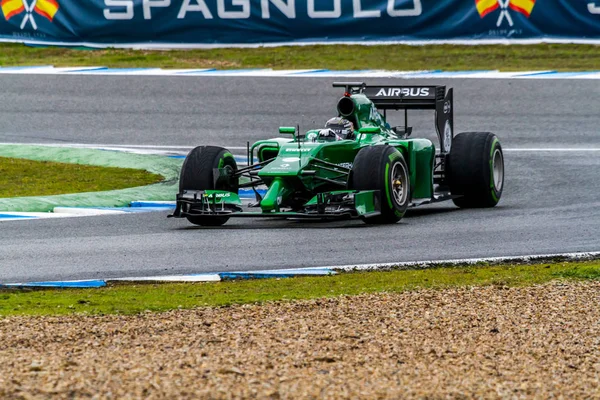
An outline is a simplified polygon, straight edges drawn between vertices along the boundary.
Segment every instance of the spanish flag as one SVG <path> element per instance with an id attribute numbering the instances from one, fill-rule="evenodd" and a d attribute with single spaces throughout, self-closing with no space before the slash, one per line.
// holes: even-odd
<path id="1" fill-rule="evenodd" d="M 25 10 L 24 3 L 23 5 L 23 0 L 2 0 L 0 3 L 1 8 L 5 18 L 7 21 L 12 17 L 21 13 Z"/>
<path id="2" fill-rule="evenodd" d="M 477 10 L 481 18 L 483 18 L 488 14 L 499 8 L 499 5 L 498 0 L 475 0 Z M 521 1 L 525 1 L 527 0 L 523 0 Z"/>
<path id="3" fill-rule="evenodd" d="M 510 8 L 515 11 L 519 12 L 523 14 L 527 17 L 529 18 L 530 15 L 533 9 L 535 4 L 535 0 L 510 0 L 509 7 Z"/>
<path id="4" fill-rule="evenodd" d="M 54 0 L 37 0 L 34 10 L 35 12 L 51 21 L 52 21 L 59 8 L 58 3 Z"/>

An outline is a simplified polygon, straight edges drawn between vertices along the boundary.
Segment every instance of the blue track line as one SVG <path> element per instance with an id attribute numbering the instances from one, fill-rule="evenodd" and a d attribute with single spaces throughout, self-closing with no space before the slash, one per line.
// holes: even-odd
<path id="1" fill-rule="evenodd" d="M 29 219 L 34 218 L 36 217 L 20 215 L 8 214 L 0 214 L 0 219 Z"/>

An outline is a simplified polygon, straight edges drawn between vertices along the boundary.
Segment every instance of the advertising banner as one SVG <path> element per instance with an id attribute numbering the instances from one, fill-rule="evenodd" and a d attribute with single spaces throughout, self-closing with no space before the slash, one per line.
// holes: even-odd
<path id="1" fill-rule="evenodd" d="M 215 45 L 247 45 L 297 43 L 435 41 L 521 39 L 600 39 L 600 1 L 582 0 L 82 0 L 1 0 L 0 40 L 40 43 L 100 46 L 139 45 L 170 47 L 197 47 Z"/>

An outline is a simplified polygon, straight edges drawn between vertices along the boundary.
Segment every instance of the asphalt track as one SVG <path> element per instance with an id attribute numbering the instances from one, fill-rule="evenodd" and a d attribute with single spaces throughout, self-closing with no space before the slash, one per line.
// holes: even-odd
<path id="1" fill-rule="evenodd" d="M 495 131 L 506 150 L 506 187 L 498 208 L 481 210 L 459 210 L 450 203 L 414 209 L 399 224 L 372 228 L 358 221 L 339 223 L 303 223 L 287 221 L 232 220 L 219 230 L 195 227 L 182 220 L 166 220 L 166 212 L 2 223 L 0 227 L 0 282 L 97 278 L 351 264 L 520 255 L 600 250 L 600 142 L 598 108 L 600 101 L 600 82 L 559 80 L 423 80 L 422 83 L 454 86 L 456 131 Z M 339 90 L 330 88 L 331 78 L 105 77 L 0 75 L 0 142 L 41 143 L 73 143 L 189 146 L 207 144 L 243 147 L 246 141 L 275 136 L 277 126 L 299 123 L 303 129 L 321 125 L 333 114 Z M 419 113 L 411 119 L 416 132 L 432 132 L 433 118 L 431 114 Z M 414 85 L 421 82 L 413 80 L 401 82 Z M 368 82 L 387 82 L 391 80 L 373 79 Z"/>

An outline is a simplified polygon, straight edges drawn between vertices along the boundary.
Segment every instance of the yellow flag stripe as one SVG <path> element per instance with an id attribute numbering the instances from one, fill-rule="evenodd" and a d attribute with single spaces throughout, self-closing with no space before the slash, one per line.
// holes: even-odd
<path id="1" fill-rule="evenodd" d="M 482 18 L 490 12 L 491 12 L 498 8 L 498 1 L 496 0 L 476 0 L 476 4 L 477 10 L 480 15 Z"/>
<path id="2" fill-rule="evenodd" d="M 51 20 L 53 19 L 55 15 L 59 8 L 58 4 L 53 0 L 37 0 L 35 8 L 35 11 L 39 14 Z"/>
<path id="3" fill-rule="evenodd" d="M 510 0 L 509 7 L 517 11 L 521 12 L 527 15 L 528 16 L 530 15 L 533 9 L 535 4 L 535 0 Z"/>
<path id="4" fill-rule="evenodd" d="M 9 20 L 11 17 L 24 11 L 24 6 L 22 0 L 3 0 L 0 4 L 1 8 L 6 20 Z"/>

